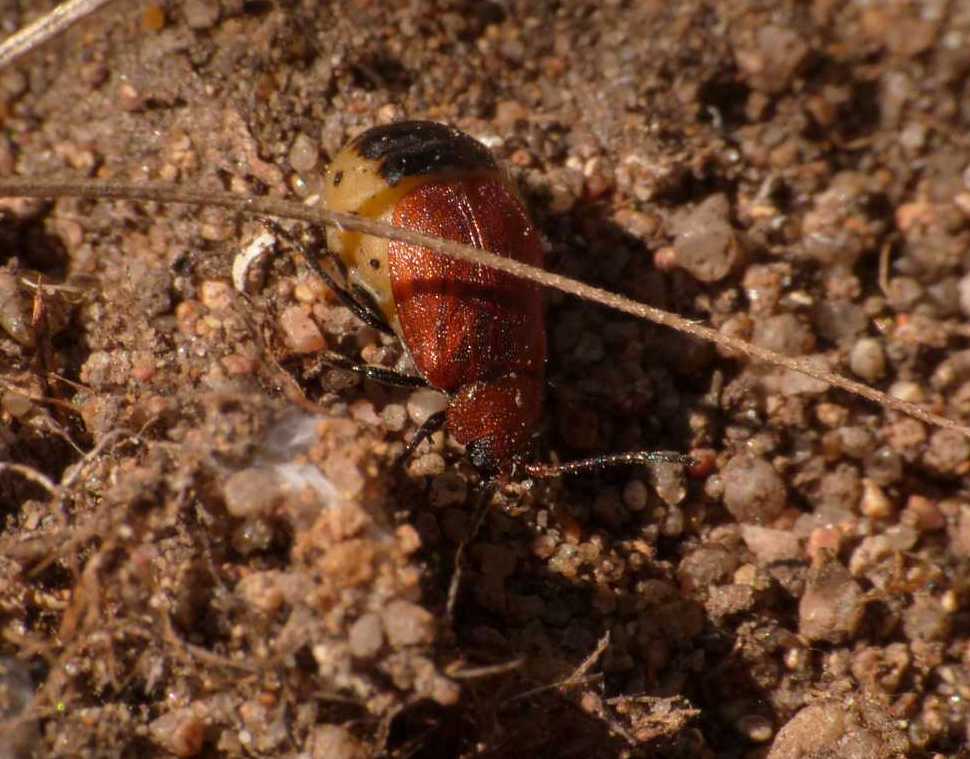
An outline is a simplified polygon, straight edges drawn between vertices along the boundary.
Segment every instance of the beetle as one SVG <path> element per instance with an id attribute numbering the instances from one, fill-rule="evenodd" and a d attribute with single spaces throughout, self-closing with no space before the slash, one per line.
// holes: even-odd
<path id="1" fill-rule="evenodd" d="M 688 458 L 672 452 L 644 452 L 597 457 L 560 466 L 527 465 L 524 461 L 542 417 L 547 349 L 542 295 L 537 284 L 485 266 L 444 257 L 427 248 L 331 226 L 327 234 L 327 250 L 339 260 L 347 286 L 343 289 L 326 279 L 365 322 L 399 337 L 421 378 L 404 377 L 378 367 L 360 367 L 334 360 L 377 380 L 410 386 L 426 384 L 449 395 L 446 412 L 431 416 L 411 442 L 405 454 L 445 421 L 453 437 L 465 446 L 472 464 L 483 473 L 508 475 L 519 463 L 537 477 L 627 463 L 666 461 L 686 462 Z M 355 138 L 334 157 L 325 175 L 323 201 L 329 210 L 361 215 L 425 234 L 470 245 L 537 267 L 543 266 L 544 243 L 512 181 L 483 144 L 457 129 L 432 121 L 405 121 L 371 128 Z"/>
<path id="2" fill-rule="evenodd" d="M 418 372 L 429 385 L 448 394 L 447 422 L 454 439 L 465 445 L 472 463 L 483 471 L 506 470 L 528 444 L 542 416 L 546 337 L 541 293 L 535 284 L 485 267 L 442 257 L 427 249 L 331 227 L 327 236 L 327 247 L 343 261 L 350 287 L 369 301 L 406 347 Z M 474 246 L 541 267 L 544 255 L 541 239 L 512 183 L 483 144 L 458 130 L 435 122 L 413 121 L 375 127 L 359 135 L 334 157 L 325 177 L 324 204 L 332 210 L 357 213 L 429 234 Z"/>

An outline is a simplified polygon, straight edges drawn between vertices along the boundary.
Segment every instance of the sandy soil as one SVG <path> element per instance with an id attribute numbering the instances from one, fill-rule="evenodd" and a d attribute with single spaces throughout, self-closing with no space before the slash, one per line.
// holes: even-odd
<path id="1" fill-rule="evenodd" d="M 315 363 L 320 345 L 387 367 L 405 360 L 400 345 L 357 322 L 285 249 L 251 270 L 247 295 L 231 287 L 231 261 L 263 228 L 217 210 L 61 199 L 53 202 L 2 201 L 0 243 L 0 757 L 371 757 L 967 757 L 970 689 L 970 442 L 785 371 L 750 364 L 657 328 L 557 295 L 548 296 L 551 385 L 540 457 L 565 459 L 637 448 L 691 451 L 701 464 L 692 472 L 623 470 L 550 482 L 513 481 L 479 513 L 478 475 L 444 432 L 430 438 L 402 472 L 394 461 L 436 398 L 379 386 Z M 274 2 L 117 2 L 0 75 L 0 174 L 168 181 L 186 186 L 302 198 L 316 193 L 327 159 L 363 128 L 408 117 L 447 121 L 481 139 L 509 166 L 550 246 L 547 267 L 666 308 L 791 355 L 806 356 L 955 419 L 970 419 L 970 10 L 965 3 L 552 1 Z M 18 29 L 55 2 L 0 2 L 3 30 Z M 467 539 L 453 615 L 447 602 L 460 548 Z"/>

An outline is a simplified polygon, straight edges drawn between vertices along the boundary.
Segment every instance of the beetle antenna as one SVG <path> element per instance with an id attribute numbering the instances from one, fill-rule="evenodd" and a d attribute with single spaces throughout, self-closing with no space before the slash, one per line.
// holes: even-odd
<path id="1" fill-rule="evenodd" d="M 131 183 L 107 181 L 68 180 L 1 179 L 0 197 L 33 197 L 37 198 L 78 197 L 93 199 L 119 199 L 226 208 L 250 216 L 271 216 L 331 226 L 426 248 L 462 261 L 492 268 L 671 329 L 714 344 L 748 358 L 795 371 L 931 425 L 952 430 L 970 439 L 970 427 L 925 409 L 914 403 L 890 396 L 869 386 L 822 368 L 808 360 L 783 355 L 677 315 L 601 288 L 467 245 L 434 237 L 372 219 L 276 198 L 252 197 L 234 193 L 191 190 L 163 183 Z"/>

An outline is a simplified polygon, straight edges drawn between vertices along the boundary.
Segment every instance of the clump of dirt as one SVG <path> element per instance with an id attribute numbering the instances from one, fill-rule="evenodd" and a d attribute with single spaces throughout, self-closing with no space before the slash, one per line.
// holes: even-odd
<path id="1" fill-rule="evenodd" d="M 315 360 L 322 347 L 389 368 L 408 366 L 400 344 L 355 320 L 282 240 L 233 287 L 232 260 L 266 230 L 217 210 L 64 199 L 0 204 L 0 756 L 518 756 L 955 757 L 968 746 L 970 687 L 970 444 L 959 435 L 892 414 L 788 370 L 752 365 L 667 331 L 549 294 L 550 381 L 542 456 L 563 459 L 636 448 L 690 451 L 699 462 L 686 481 L 675 470 L 625 470 L 547 482 L 520 480 L 483 497 L 480 480 L 446 430 L 430 436 L 402 470 L 394 463 L 419 424 L 442 405 L 434 394 L 380 386 Z M 0 75 L 0 174 L 171 181 L 199 188 L 310 198 L 319 191 L 323 167 L 348 138 L 371 126 L 410 117 L 448 121 L 484 141 L 511 170 L 550 246 L 547 266 L 838 370 L 955 419 L 969 419 L 970 214 L 970 16 L 961 4 L 568 2 L 264 3 L 185 1 L 110 5 Z M 32 2 L 0 10 L 4 29 L 20 28 L 56 3 Z"/>

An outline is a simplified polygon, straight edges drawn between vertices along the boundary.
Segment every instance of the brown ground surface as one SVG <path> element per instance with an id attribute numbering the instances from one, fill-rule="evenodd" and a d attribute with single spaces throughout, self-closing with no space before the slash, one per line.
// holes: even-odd
<path id="1" fill-rule="evenodd" d="M 229 287 L 231 262 L 260 226 L 214 210 L 63 199 L 50 203 L 4 201 L 0 237 L 0 756 L 457 756 L 922 757 L 967 755 L 970 678 L 970 444 L 965 440 L 782 371 L 753 366 L 672 334 L 563 297 L 549 296 L 550 390 L 542 456 L 564 459 L 637 447 L 693 451 L 703 463 L 684 484 L 676 472 L 620 471 L 545 483 L 518 482 L 499 492 L 475 533 L 476 475 L 444 433 L 424 443 L 404 473 L 392 465 L 429 399 L 314 367 L 289 341 L 309 316 L 333 350 L 392 366 L 401 348 L 358 323 L 284 254 L 263 265 L 246 298 Z M 406 117 L 449 121 L 483 140 L 511 167 L 550 246 L 548 267 L 667 308 L 790 354 L 805 355 L 952 417 L 970 420 L 970 11 L 965 3 L 545 1 L 281 2 L 190 0 L 165 4 L 124 1 L 102 11 L 0 76 L 0 173 L 141 179 L 296 198 L 314 193 L 327 158 L 360 129 Z M 53 1 L 0 2 L 3 30 L 19 28 Z M 453 620 L 444 613 L 459 544 L 471 533 Z"/>

